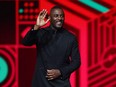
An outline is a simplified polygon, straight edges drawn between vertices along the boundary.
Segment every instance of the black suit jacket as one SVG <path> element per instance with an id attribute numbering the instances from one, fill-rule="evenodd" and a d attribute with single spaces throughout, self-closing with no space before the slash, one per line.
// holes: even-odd
<path id="1" fill-rule="evenodd" d="M 32 29 L 27 33 L 22 42 L 23 44 L 27 46 L 31 45 L 36 44 L 37 50 L 37 61 L 35 70 L 35 74 L 34 74 L 32 86 L 35 87 L 70 87 L 69 78 L 70 74 L 80 66 L 80 55 L 79 53 L 77 41 L 75 36 L 63 28 L 59 30 L 56 31 L 54 30 L 49 26 L 50 27 L 43 28 L 38 30 L 34 30 Z M 46 76 L 46 70 L 48 69 L 59 69 L 61 73 L 61 76 L 56 79 L 49 81 L 47 80 L 45 76 Z"/>

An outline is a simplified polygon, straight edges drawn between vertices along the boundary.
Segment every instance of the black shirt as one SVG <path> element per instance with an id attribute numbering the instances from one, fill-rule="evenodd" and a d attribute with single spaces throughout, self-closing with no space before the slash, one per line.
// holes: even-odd
<path id="1" fill-rule="evenodd" d="M 22 42 L 23 42 L 23 44 L 28 46 L 31 45 L 36 44 L 37 50 L 37 61 L 36 65 L 34 78 L 33 81 L 33 85 L 36 85 L 32 87 L 52 87 L 51 84 L 54 85 L 52 84 L 56 85 L 53 87 L 71 87 L 69 85 L 69 83 L 68 86 L 65 85 L 64 82 L 58 83 L 62 85 L 60 86 L 56 86 L 58 84 L 53 84 L 55 83 L 54 81 L 50 81 L 50 82 L 45 78 L 46 74 L 46 70 L 49 69 L 59 69 L 62 75 L 60 76 L 63 78 L 57 78 L 61 80 L 61 81 L 65 80 L 67 84 L 68 83 L 70 82 L 66 80 L 69 79 L 70 74 L 80 66 L 80 55 L 79 53 L 77 41 L 75 36 L 74 35 L 63 28 L 56 31 L 57 30 L 53 30 L 50 26 L 48 27 L 37 30 L 32 30 L 32 29 L 27 33 Z M 41 71 L 42 75 L 40 73 Z M 42 84 L 43 84 L 45 85 L 43 86 Z M 43 83 L 42 82 L 43 80 Z M 64 84 L 64 86 L 63 85 Z"/>

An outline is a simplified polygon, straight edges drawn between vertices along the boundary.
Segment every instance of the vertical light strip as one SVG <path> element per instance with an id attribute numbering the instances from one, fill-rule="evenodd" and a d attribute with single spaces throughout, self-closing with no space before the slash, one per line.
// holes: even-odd
<path id="1" fill-rule="evenodd" d="M 16 86 L 18 87 L 19 86 L 18 83 L 19 82 L 18 79 L 19 74 L 18 67 L 18 52 L 19 38 L 19 27 L 18 16 L 19 2 L 20 1 L 16 0 L 15 3 L 16 4 L 15 9 L 15 13 L 16 17 L 15 15 L 16 19 L 15 17 L 16 21 L 15 19 L 16 23 L 15 21 L 16 25 L 15 23 L 16 27 L 15 25 L 16 33 L 16 38 L 15 36 L 16 40 L 15 48 L 16 50 L 16 83 L 17 81 Z"/>
<path id="2" fill-rule="evenodd" d="M 81 59 L 80 75 L 80 87 L 88 87 L 88 78 L 87 80 L 88 76 L 88 53 L 87 55 L 88 51 L 87 48 L 88 50 L 88 37 L 87 30 L 88 32 L 87 26 L 82 26 L 82 28 L 80 29 L 82 29 L 80 33 L 80 38 L 81 36 L 80 41 L 80 45 L 79 43 L 80 47 Z M 84 55 L 83 56 L 83 54 L 84 54 Z"/>

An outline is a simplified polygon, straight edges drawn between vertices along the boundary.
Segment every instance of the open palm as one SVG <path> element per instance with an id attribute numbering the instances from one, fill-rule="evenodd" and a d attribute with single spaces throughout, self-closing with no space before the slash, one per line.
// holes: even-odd
<path id="1" fill-rule="evenodd" d="M 39 14 L 37 18 L 36 25 L 40 26 L 39 27 L 43 26 L 48 23 L 49 19 L 50 21 L 49 17 L 46 21 L 45 18 L 47 14 L 47 12 L 44 8 Z"/>

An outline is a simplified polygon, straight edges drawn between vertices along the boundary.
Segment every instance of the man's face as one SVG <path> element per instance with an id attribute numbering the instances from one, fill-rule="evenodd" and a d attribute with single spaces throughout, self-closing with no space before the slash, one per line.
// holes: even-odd
<path id="1" fill-rule="evenodd" d="M 59 29 L 63 26 L 64 20 L 64 13 L 62 9 L 53 9 L 50 14 L 50 20 L 51 24 L 55 29 Z"/>

